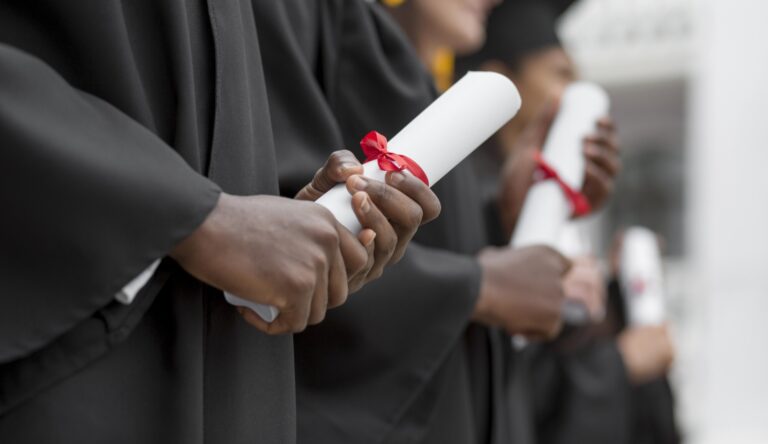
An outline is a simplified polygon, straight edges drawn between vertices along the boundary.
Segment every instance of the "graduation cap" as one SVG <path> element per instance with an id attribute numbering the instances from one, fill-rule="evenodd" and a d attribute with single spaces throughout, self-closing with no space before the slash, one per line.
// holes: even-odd
<path id="1" fill-rule="evenodd" d="M 496 8 L 492 11 L 488 19 L 486 31 L 487 35 L 485 45 L 477 53 L 463 58 L 460 62 L 461 66 L 467 69 L 474 69 L 484 62 L 490 60 L 498 60 L 515 67 L 525 55 L 551 46 L 562 46 L 556 32 L 556 23 L 560 16 L 573 4 L 575 0 L 505 0 Z"/>

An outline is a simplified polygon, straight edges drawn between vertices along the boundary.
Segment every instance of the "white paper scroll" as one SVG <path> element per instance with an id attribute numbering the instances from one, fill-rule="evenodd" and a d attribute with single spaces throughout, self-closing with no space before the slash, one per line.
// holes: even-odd
<path id="1" fill-rule="evenodd" d="M 662 325 L 666 320 L 661 256 L 657 237 L 653 231 L 643 227 L 632 227 L 624 232 L 620 261 L 620 283 L 622 287 L 629 324 L 634 325 Z"/>
<path id="2" fill-rule="evenodd" d="M 568 87 L 562 97 L 559 111 L 551 127 L 542 151 L 542 156 L 559 174 L 563 181 L 573 188 L 579 190 L 583 184 L 585 160 L 583 156 L 584 138 L 596 130 L 596 121 L 608 114 L 609 102 L 607 93 L 600 87 L 594 84 L 585 82 L 577 82 Z M 570 203 L 557 183 L 551 179 L 534 184 L 528 193 L 511 242 L 513 247 L 521 247 L 533 245 L 547 245 L 557 249 L 561 228 L 570 218 L 572 211 Z"/>
<path id="3" fill-rule="evenodd" d="M 388 141 L 388 150 L 412 158 L 425 172 L 432 186 L 436 183 L 512 118 L 519 111 L 521 100 L 516 87 L 506 76 L 489 72 L 469 72 L 436 100 L 395 136 Z M 359 233 L 361 227 L 352 209 L 351 196 L 343 184 L 337 186 L 316 201 L 329 209 L 341 224 L 354 233 Z M 234 305 L 247 307 L 255 311 L 269 323 L 280 313 L 275 308 L 253 303 L 225 293 L 228 302 Z M 383 181 L 386 173 L 381 171 L 376 162 L 364 163 L 364 176 Z"/>

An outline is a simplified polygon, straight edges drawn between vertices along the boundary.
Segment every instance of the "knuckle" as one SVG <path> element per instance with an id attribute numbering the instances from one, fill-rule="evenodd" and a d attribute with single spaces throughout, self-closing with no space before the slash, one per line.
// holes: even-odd
<path id="1" fill-rule="evenodd" d="M 408 213 L 407 223 L 414 228 L 418 227 L 421 223 L 423 219 L 424 214 L 423 210 L 420 206 L 416 205 L 412 205 Z"/>
<path id="2" fill-rule="evenodd" d="M 329 302 L 329 307 L 334 308 L 342 305 L 345 304 L 348 299 L 349 295 L 349 291 L 343 291 L 336 295 L 334 295 L 333 299 L 330 304 Z M 325 313 L 324 316 L 325 318 Z"/>
<path id="3" fill-rule="evenodd" d="M 395 250 L 398 244 L 399 238 L 398 234 L 392 229 L 381 241 L 381 245 L 379 248 L 379 253 L 387 256 L 391 256 Z"/>
<path id="4" fill-rule="evenodd" d="M 373 180 L 368 182 L 368 186 L 365 191 L 368 192 L 369 196 L 378 200 L 385 201 L 389 199 L 391 194 L 388 186 L 382 182 Z"/>
<path id="5" fill-rule="evenodd" d="M 351 158 L 355 158 L 353 153 L 347 149 L 336 150 L 336 151 L 332 152 L 329 159 L 333 161 L 338 162 L 348 160 Z"/>
<path id="6" fill-rule="evenodd" d="M 336 164 L 341 162 L 345 156 L 345 150 L 336 150 L 329 155 L 328 162 L 330 164 Z"/>
<path id="7" fill-rule="evenodd" d="M 316 325 L 324 321 L 326 317 L 326 310 L 322 310 L 312 315 L 312 317 L 307 324 L 311 325 Z"/>
<path id="8" fill-rule="evenodd" d="M 307 273 L 312 273 L 320 269 L 324 268 L 327 262 L 327 255 L 321 251 L 317 249 L 313 249 L 306 253 L 307 259 L 311 265 L 311 270 L 307 270 Z"/>
<path id="9" fill-rule="evenodd" d="M 395 264 L 400 261 L 403 257 L 405 253 L 405 247 L 397 249 L 392 253 L 388 264 L 391 265 Z"/>
<path id="10" fill-rule="evenodd" d="M 361 251 L 352 258 L 351 271 L 350 275 L 354 275 L 359 274 L 363 272 L 368 268 L 369 260 L 367 251 Z"/>
<path id="11" fill-rule="evenodd" d="M 382 277 L 383 273 L 383 266 L 379 266 L 371 270 L 369 274 L 368 275 L 370 279 L 378 279 Z"/>
<path id="12" fill-rule="evenodd" d="M 306 272 L 293 274 L 287 282 L 288 290 L 289 292 L 301 301 L 309 298 L 314 291 L 316 278 L 312 271 L 304 271 Z"/>
<path id="13" fill-rule="evenodd" d="M 430 190 L 431 195 L 432 193 L 431 206 L 431 210 L 429 216 L 430 216 L 429 220 L 432 220 L 436 218 L 441 214 L 442 210 L 442 204 L 439 198 Z"/>
<path id="14" fill-rule="evenodd" d="M 320 245 L 326 249 L 333 249 L 338 247 L 340 241 L 338 233 L 334 226 L 328 224 L 325 224 L 318 226 L 315 235 L 317 241 Z M 325 254 L 318 253 L 322 255 L 322 260 L 325 260 Z"/>

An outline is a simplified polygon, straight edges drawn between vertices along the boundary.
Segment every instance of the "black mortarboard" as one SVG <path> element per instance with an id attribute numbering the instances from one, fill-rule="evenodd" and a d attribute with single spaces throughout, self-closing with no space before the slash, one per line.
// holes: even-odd
<path id="1" fill-rule="evenodd" d="M 486 31 L 487 35 L 485 44 L 478 52 L 459 61 L 462 67 L 472 70 L 487 60 L 498 60 L 516 66 L 522 57 L 538 50 L 553 46 L 561 46 L 560 41 L 556 33 L 556 23 L 561 14 L 567 10 L 575 0 L 505 0 L 502 4 L 493 10 L 489 16 Z"/>

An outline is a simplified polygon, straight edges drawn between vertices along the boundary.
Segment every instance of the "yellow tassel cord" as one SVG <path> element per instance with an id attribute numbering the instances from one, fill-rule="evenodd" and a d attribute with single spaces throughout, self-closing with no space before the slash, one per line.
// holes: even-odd
<path id="1" fill-rule="evenodd" d="M 431 67 L 432 74 L 435 80 L 435 84 L 440 92 L 446 91 L 452 84 L 454 80 L 454 67 L 455 57 L 453 52 L 448 49 L 442 49 L 436 54 Z"/>

